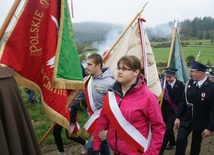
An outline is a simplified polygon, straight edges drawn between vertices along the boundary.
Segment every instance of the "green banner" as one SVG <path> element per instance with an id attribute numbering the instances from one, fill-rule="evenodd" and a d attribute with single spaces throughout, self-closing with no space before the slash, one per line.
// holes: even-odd
<path id="1" fill-rule="evenodd" d="M 83 86 L 82 82 L 83 80 L 82 72 L 78 55 L 73 29 L 67 0 L 62 0 L 61 5 L 59 31 L 57 50 L 55 58 L 54 72 L 55 74 L 54 81 L 56 81 L 56 87 L 61 88 L 81 89 Z"/>

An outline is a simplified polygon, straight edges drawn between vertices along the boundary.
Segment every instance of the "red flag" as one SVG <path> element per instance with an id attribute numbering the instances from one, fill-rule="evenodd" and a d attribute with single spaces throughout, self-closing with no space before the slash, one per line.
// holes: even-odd
<path id="1" fill-rule="evenodd" d="M 14 68 L 17 74 L 17 82 L 22 85 L 29 88 L 41 93 L 41 97 L 44 109 L 48 115 L 52 120 L 68 129 L 70 128 L 70 116 L 69 112 L 66 107 L 68 100 L 68 96 L 72 92 L 65 89 L 60 89 L 54 88 L 51 82 L 52 80 L 54 66 L 49 63 L 51 59 L 55 56 L 57 46 L 59 23 L 61 13 L 62 15 L 60 6 L 68 2 L 65 0 L 60 1 L 56 0 L 47 1 L 27 0 L 23 6 L 22 12 L 20 12 L 17 22 L 2 47 L 0 53 L 0 57 L 2 54 L 1 63 Z"/>

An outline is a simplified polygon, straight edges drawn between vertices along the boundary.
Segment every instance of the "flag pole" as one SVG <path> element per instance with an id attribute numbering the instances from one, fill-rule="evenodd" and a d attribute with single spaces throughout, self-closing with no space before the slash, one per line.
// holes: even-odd
<path id="1" fill-rule="evenodd" d="M 21 0 L 15 0 L 15 1 L 12 6 L 6 18 L 3 23 L 1 28 L 0 29 L 0 40 L 2 40 L 2 38 L 12 18 Z M 0 78 L 11 77 L 13 74 L 13 69 L 9 67 L 5 66 L 6 67 L 2 67 L 1 62 L 1 56 L 0 59 Z"/>
<path id="2" fill-rule="evenodd" d="M 199 55 L 200 57 L 201 49 L 198 53 L 198 54 L 195 61 L 198 61 Z"/>
<path id="3" fill-rule="evenodd" d="M 68 102 L 65 107 L 66 108 L 70 107 L 71 104 L 76 97 L 82 90 L 80 89 L 76 89 L 75 91 L 74 89 L 74 93 L 73 91 L 69 96 Z M 45 134 L 42 138 L 39 143 L 41 145 L 47 137 L 52 130 L 56 124 L 56 122 L 53 122 L 53 123 L 49 128 Z M 90 76 L 87 76 L 85 80 L 84 79 L 84 84 L 89 80 Z"/>
<path id="4" fill-rule="evenodd" d="M 136 15 L 130 23 L 126 28 L 121 34 L 117 40 L 116 41 L 107 52 L 104 56 L 103 58 L 105 61 L 106 57 L 108 57 L 113 48 L 115 47 L 120 40 L 129 29 L 131 26 L 136 20 L 140 15 L 144 9 L 145 7 L 148 3 L 148 1 L 143 7 Z"/>
<path id="5" fill-rule="evenodd" d="M 9 24 L 18 6 L 21 0 L 15 0 L 15 1 L 12 6 L 4 22 L 3 23 L 3 24 L 0 30 L 0 40 L 1 40 L 7 28 L 7 27 Z"/>
<path id="6" fill-rule="evenodd" d="M 68 102 L 65 107 L 67 109 L 68 109 L 73 101 L 76 97 L 82 90 L 81 89 L 77 89 L 73 91 L 69 96 Z M 45 134 L 41 139 L 39 142 L 40 145 L 44 142 L 47 137 L 52 130 L 56 124 L 56 122 L 53 122 L 53 123 L 49 128 Z"/>
<path id="7" fill-rule="evenodd" d="M 170 63 L 173 49 L 174 45 L 175 36 L 177 32 L 177 20 L 175 20 L 174 31 L 173 32 L 171 44 L 169 56 L 168 60 L 167 69 L 170 65 Z M 164 81 L 163 88 L 160 101 L 160 107 L 162 107 L 163 102 L 164 94 L 166 90 L 165 91 L 166 87 L 165 89 L 166 83 L 166 77 L 165 75 Z"/>
<path id="8" fill-rule="evenodd" d="M 173 33 L 172 38 L 170 50 L 168 61 L 167 67 L 171 66 L 170 65 L 172 53 L 174 45 L 175 36 L 177 32 L 177 20 L 176 20 Z"/>
<path id="9" fill-rule="evenodd" d="M 46 133 L 39 142 L 39 145 L 41 145 L 47 137 L 56 124 L 56 122 L 53 122 L 51 126 Z"/>

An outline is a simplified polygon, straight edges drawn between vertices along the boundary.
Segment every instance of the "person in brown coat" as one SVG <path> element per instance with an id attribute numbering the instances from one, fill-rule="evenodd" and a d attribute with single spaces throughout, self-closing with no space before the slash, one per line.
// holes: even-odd
<path id="1" fill-rule="evenodd" d="M 12 75 L 11 76 L 7 76 L 1 75 L 4 73 L 0 71 L 0 138 L 1 136 L 0 145 L 0 153 L 3 155 L 41 155 L 41 151 L 36 137 L 35 135 L 33 126 L 27 110 L 24 104 L 18 87 Z M 1 71 L 3 69 L 1 68 L 0 68 Z"/>

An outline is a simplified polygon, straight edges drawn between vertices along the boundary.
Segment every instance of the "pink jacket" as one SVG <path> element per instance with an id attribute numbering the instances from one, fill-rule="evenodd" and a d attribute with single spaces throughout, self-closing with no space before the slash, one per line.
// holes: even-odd
<path id="1" fill-rule="evenodd" d="M 131 124 L 146 138 L 148 137 L 149 129 L 149 123 L 151 123 L 152 133 L 152 138 L 151 143 L 147 151 L 142 154 L 145 155 L 158 155 L 161 148 L 165 131 L 165 126 L 159 104 L 156 96 L 149 90 L 144 81 L 140 79 L 137 85 L 133 85 L 133 87 L 128 91 L 124 97 L 122 97 L 120 88 L 120 84 L 116 82 L 113 87 L 113 91 L 115 92 L 116 99 L 120 109 L 123 115 L 130 124 Z M 120 153 L 120 155 L 134 155 L 136 154 L 123 140 L 118 134 L 116 130 L 112 126 L 110 121 L 106 115 L 104 109 L 102 109 L 100 116 L 98 120 L 95 132 L 94 139 L 94 143 L 93 147 L 94 151 L 99 151 L 101 143 L 98 133 L 103 130 L 107 130 L 107 138 L 110 148 L 116 153 Z"/>

